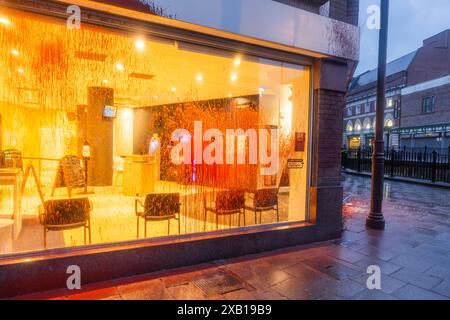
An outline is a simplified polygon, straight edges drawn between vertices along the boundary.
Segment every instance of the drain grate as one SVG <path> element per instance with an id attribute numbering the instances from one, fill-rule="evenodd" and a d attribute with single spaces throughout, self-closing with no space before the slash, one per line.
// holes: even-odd
<path id="1" fill-rule="evenodd" d="M 204 292 L 208 296 L 223 294 L 252 287 L 244 281 L 238 278 L 232 274 L 223 270 L 220 270 L 212 274 L 210 274 L 195 280 L 191 282 Z"/>

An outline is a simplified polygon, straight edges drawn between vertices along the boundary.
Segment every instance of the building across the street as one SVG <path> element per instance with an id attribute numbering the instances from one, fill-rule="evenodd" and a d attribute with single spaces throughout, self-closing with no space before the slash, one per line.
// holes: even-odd
<path id="1" fill-rule="evenodd" d="M 387 67 L 386 87 L 385 132 L 386 148 L 416 148 L 443 149 L 450 147 L 450 30 L 446 30 L 425 40 L 421 48 L 389 63 Z M 377 69 L 366 72 L 354 78 L 349 87 L 344 114 L 344 148 L 371 147 L 373 142 L 375 127 L 376 91 Z"/>

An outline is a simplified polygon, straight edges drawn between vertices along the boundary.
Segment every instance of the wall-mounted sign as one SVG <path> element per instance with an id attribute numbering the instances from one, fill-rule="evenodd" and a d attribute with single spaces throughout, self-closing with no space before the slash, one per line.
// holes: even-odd
<path id="1" fill-rule="evenodd" d="M 288 169 L 302 169 L 304 166 L 304 160 L 302 159 L 288 159 L 287 165 L 288 167 Z"/>
<path id="2" fill-rule="evenodd" d="M 296 132 L 295 135 L 295 152 L 304 152 L 305 150 L 305 146 L 306 134 L 303 132 Z"/>

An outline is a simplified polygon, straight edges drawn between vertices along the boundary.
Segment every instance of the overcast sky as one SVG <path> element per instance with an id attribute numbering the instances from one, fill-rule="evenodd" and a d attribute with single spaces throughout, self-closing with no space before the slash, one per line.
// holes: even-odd
<path id="1" fill-rule="evenodd" d="M 446 29 L 450 29 L 450 0 L 390 0 L 389 38 L 388 51 L 388 61 L 391 61 L 415 50 L 422 45 L 423 40 Z M 366 12 L 368 7 L 373 4 L 379 4 L 379 0 L 360 0 L 360 14 L 361 44 L 360 63 L 357 70 L 357 74 L 377 67 L 378 43 L 378 30 L 370 30 L 366 27 L 366 23 L 368 15 Z"/>

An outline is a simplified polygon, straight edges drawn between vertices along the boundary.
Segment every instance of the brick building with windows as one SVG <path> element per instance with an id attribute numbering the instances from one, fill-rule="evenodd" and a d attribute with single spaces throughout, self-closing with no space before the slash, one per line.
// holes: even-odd
<path id="1" fill-rule="evenodd" d="M 424 41 L 424 46 L 418 52 L 416 61 L 412 64 L 408 79 L 408 86 L 402 90 L 402 97 L 403 109 L 401 117 L 401 127 L 393 131 L 400 136 L 400 143 L 402 147 L 413 148 L 425 148 L 437 150 L 447 150 L 450 146 L 450 30 L 447 30 Z"/>
<path id="2" fill-rule="evenodd" d="M 450 51 L 449 47 L 450 35 L 450 29 L 424 40 L 422 47 L 415 51 L 389 63 L 387 67 L 386 89 L 385 130 L 386 134 L 385 139 L 387 148 L 422 148 L 426 146 L 433 149 L 448 148 L 450 133 Z M 344 147 L 354 148 L 370 146 L 374 138 L 375 120 L 376 86 L 377 69 L 364 73 L 354 78 L 349 87 L 344 114 Z"/>

